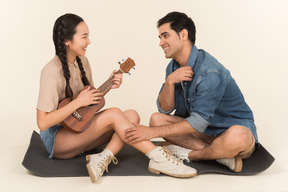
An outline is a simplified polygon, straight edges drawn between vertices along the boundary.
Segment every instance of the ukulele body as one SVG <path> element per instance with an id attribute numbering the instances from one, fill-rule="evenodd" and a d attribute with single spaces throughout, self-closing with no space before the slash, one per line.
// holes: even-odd
<path id="1" fill-rule="evenodd" d="M 92 121 L 94 114 L 101 109 L 102 109 L 105 104 L 105 101 L 104 96 L 100 101 L 100 103 L 96 105 L 92 105 L 84 107 L 81 107 L 74 112 L 61 122 L 61 124 L 64 128 L 69 130 L 73 132 L 79 133 L 83 132 L 88 129 Z M 58 109 L 63 107 L 72 101 L 72 98 L 66 98 L 60 102 L 58 108 Z M 85 89 L 88 87 L 86 86 L 83 88 Z M 93 89 L 93 88 L 96 89 L 94 87 L 90 87 Z"/>
<path id="2" fill-rule="evenodd" d="M 61 122 L 61 124 L 64 128 L 69 130 L 73 132 L 79 133 L 83 132 L 88 129 L 96 112 L 103 108 L 104 104 L 105 106 L 105 100 L 103 96 L 99 104 L 82 107 L 78 109 Z M 129 58 L 128 58 L 121 63 L 119 61 L 120 67 L 120 68 L 115 74 L 131 73 L 130 72 L 131 69 L 134 69 L 135 65 L 135 63 L 133 59 Z M 113 84 L 113 80 L 114 76 L 110 76 L 97 90 L 101 92 L 104 95 L 112 88 Z M 65 98 L 59 103 L 58 108 L 58 109 L 63 107 L 72 101 L 73 98 Z M 90 89 L 95 89 L 95 87 L 91 86 L 90 85 Z M 86 86 L 81 90 L 87 89 L 88 86 Z"/>

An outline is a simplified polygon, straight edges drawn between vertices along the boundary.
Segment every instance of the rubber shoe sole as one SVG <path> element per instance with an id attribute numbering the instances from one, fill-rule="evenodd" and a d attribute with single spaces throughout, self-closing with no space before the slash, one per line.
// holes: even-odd
<path id="1" fill-rule="evenodd" d="M 96 180 L 95 176 L 92 170 L 91 169 L 90 165 L 88 164 L 86 164 L 86 165 L 88 172 L 90 178 L 92 183 L 94 183 Z"/>
<path id="2" fill-rule="evenodd" d="M 86 162 L 89 163 L 90 161 L 90 155 L 86 155 Z"/>
<path id="3" fill-rule="evenodd" d="M 236 172 L 241 172 L 242 170 L 243 165 L 242 158 L 240 156 L 236 156 L 235 159 L 235 167 L 233 171 Z"/>
<path id="4" fill-rule="evenodd" d="M 193 174 L 188 174 L 182 175 L 167 173 L 162 171 L 156 170 L 152 168 L 148 167 L 148 171 L 155 174 L 160 174 L 160 173 L 174 177 L 179 178 L 188 178 L 193 177 L 197 175 L 197 172 L 196 172 Z"/>

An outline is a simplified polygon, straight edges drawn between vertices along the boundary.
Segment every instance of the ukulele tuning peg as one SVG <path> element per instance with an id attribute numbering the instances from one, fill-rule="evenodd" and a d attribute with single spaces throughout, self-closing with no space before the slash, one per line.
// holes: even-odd
<path id="1" fill-rule="evenodd" d="M 131 75 L 133 73 L 129 72 L 128 71 L 128 75 Z"/>
<path id="2" fill-rule="evenodd" d="M 126 58 L 122 58 L 122 62 L 126 61 Z"/>
<path id="3" fill-rule="evenodd" d="M 120 65 L 121 63 L 119 60 L 118 64 Z"/>
<path id="4" fill-rule="evenodd" d="M 134 67 L 130 70 L 135 71 L 135 67 Z"/>

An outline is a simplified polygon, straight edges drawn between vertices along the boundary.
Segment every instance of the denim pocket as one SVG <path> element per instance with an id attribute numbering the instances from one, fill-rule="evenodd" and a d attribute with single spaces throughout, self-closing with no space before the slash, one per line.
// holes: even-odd
<path id="1" fill-rule="evenodd" d="M 40 137 L 45 148 L 49 155 L 49 158 L 53 158 L 54 147 L 55 143 L 56 135 L 58 132 L 62 127 L 62 126 L 57 124 L 51 127 L 44 131 L 40 131 Z"/>

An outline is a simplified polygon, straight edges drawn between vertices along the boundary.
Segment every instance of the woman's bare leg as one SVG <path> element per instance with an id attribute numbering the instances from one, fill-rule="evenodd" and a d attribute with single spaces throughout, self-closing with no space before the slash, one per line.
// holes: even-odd
<path id="1" fill-rule="evenodd" d="M 84 151 L 90 150 L 101 145 L 110 140 L 113 130 L 116 131 L 117 135 L 114 134 L 112 138 L 107 147 L 110 150 L 115 154 L 119 152 L 125 144 L 121 141 L 124 140 L 123 131 L 127 128 L 134 127 L 132 123 L 139 123 L 139 116 L 137 115 L 131 110 L 123 113 L 122 111 L 116 108 L 111 108 L 100 112 L 96 114 L 89 128 L 85 132 L 81 133 L 75 133 L 62 129 L 58 133 L 56 137 L 54 152 L 54 157 L 59 158 L 71 158 Z M 143 141 L 132 146 L 145 154 L 150 151 L 156 147 L 152 142 L 148 141 Z"/>
<path id="2" fill-rule="evenodd" d="M 106 147 L 107 148 L 115 155 L 124 147 L 125 143 L 121 141 L 121 140 L 115 132 L 111 140 Z M 127 119 L 133 124 L 139 124 L 140 122 L 140 118 L 137 112 L 133 110 L 128 110 L 123 112 Z"/>

